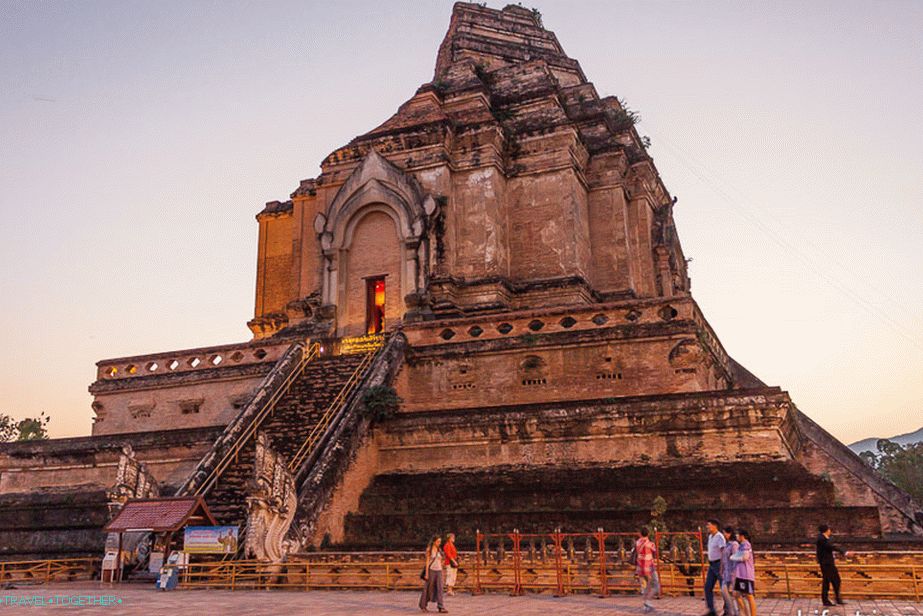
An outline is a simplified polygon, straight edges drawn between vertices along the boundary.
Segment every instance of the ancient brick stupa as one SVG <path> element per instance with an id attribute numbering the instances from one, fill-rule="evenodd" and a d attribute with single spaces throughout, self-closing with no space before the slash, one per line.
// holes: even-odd
<path id="1" fill-rule="evenodd" d="M 52 552 L 56 536 L 92 553 L 109 510 L 137 494 L 138 477 L 164 494 L 203 494 L 219 521 L 245 526 L 249 553 L 263 559 L 316 545 L 416 547 L 432 532 L 452 529 L 468 544 L 474 530 L 631 530 L 649 519 L 652 500 L 663 496 L 672 528 L 695 528 L 711 516 L 750 528 L 764 542 L 804 541 L 820 521 L 835 525 L 841 534 L 862 538 L 921 535 L 921 508 L 796 408 L 785 391 L 766 385 L 728 356 L 694 300 L 672 210 L 674 202 L 619 99 L 601 96 L 535 12 L 511 4 L 501 11 L 459 2 L 437 56 L 434 76 L 385 122 L 328 155 L 317 178 L 303 180 L 287 202 L 270 202 L 259 215 L 259 254 L 253 339 L 243 344 L 104 360 L 92 389 L 96 419 L 92 437 L 6 446 L 0 449 L 0 495 L 25 521 L 35 509 L 53 510 L 68 501 L 84 513 L 48 523 L 48 540 L 5 550 L 15 554 Z M 373 419 L 366 409 L 387 398 L 391 385 L 402 400 L 398 412 Z"/>

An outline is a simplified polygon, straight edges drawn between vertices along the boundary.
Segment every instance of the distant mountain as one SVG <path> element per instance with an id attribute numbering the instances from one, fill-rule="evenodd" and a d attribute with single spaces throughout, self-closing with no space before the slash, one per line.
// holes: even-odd
<path id="1" fill-rule="evenodd" d="M 867 438 L 856 442 L 849 445 L 849 448 L 858 454 L 864 451 L 868 451 L 877 453 L 877 443 L 880 437 L 874 438 Z M 903 445 L 919 442 L 923 440 L 923 427 L 912 433 L 903 434 L 888 438 L 891 441 Z"/>

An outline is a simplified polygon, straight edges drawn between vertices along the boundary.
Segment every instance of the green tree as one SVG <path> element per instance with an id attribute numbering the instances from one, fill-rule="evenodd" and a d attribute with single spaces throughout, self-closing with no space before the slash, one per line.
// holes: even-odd
<path id="1" fill-rule="evenodd" d="M 21 441 L 36 440 L 47 440 L 49 436 L 47 429 L 50 418 L 41 412 L 39 417 L 31 418 L 27 418 L 20 421 L 18 426 L 19 430 L 19 435 L 17 440 Z"/>
<path id="2" fill-rule="evenodd" d="M 860 457 L 887 479 L 910 494 L 918 502 L 923 502 L 923 442 L 914 443 L 904 446 L 886 439 L 880 439 L 877 444 L 877 453 L 871 452 L 863 452 Z"/>
<path id="3" fill-rule="evenodd" d="M 26 418 L 18 421 L 5 414 L 0 414 L 0 442 L 40 440 L 45 440 L 49 438 L 47 428 L 50 418 L 42 411 L 38 417 Z"/>

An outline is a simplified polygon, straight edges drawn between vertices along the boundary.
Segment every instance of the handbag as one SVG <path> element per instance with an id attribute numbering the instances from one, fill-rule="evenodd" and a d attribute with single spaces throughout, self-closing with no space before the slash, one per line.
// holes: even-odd
<path id="1" fill-rule="evenodd" d="M 628 557 L 628 563 L 631 565 L 637 565 L 638 558 L 637 551 L 636 547 L 633 547 Z"/>
<path id="2" fill-rule="evenodd" d="M 426 580 L 427 578 L 427 566 L 425 563 L 424 566 L 421 572 L 420 577 L 421 580 Z M 435 556 L 432 561 L 428 562 L 430 567 L 435 561 Z"/>

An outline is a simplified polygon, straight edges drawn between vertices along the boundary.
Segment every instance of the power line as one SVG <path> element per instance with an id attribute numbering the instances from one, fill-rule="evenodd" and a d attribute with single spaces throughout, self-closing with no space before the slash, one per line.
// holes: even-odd
<path id="1" fill-rule="evenodd" d="M 912 330 L 908 329 L 877 306 L 864 298 L 861 294 L 817 265 L 814 259 L 796 244 L 792 244 L 766 224 L 752 211 L 742 191 L 736 190 L 741 197 L 735 197 L 719 185 L 720 178 L 705 165 L 660 135 L 656 137 L 657 142 L 665 145 L 691 174 L 725 201 L 730 210 L 760 230 L 764 235 L 797 258 L 814 272 L 831 287 L 868 312 L 918 349 L 923 352 L 923 344 Z M 832 260 L 823 250 L 817 251 Z M 725 182 L 733 191 L 735 189 Z"/>

